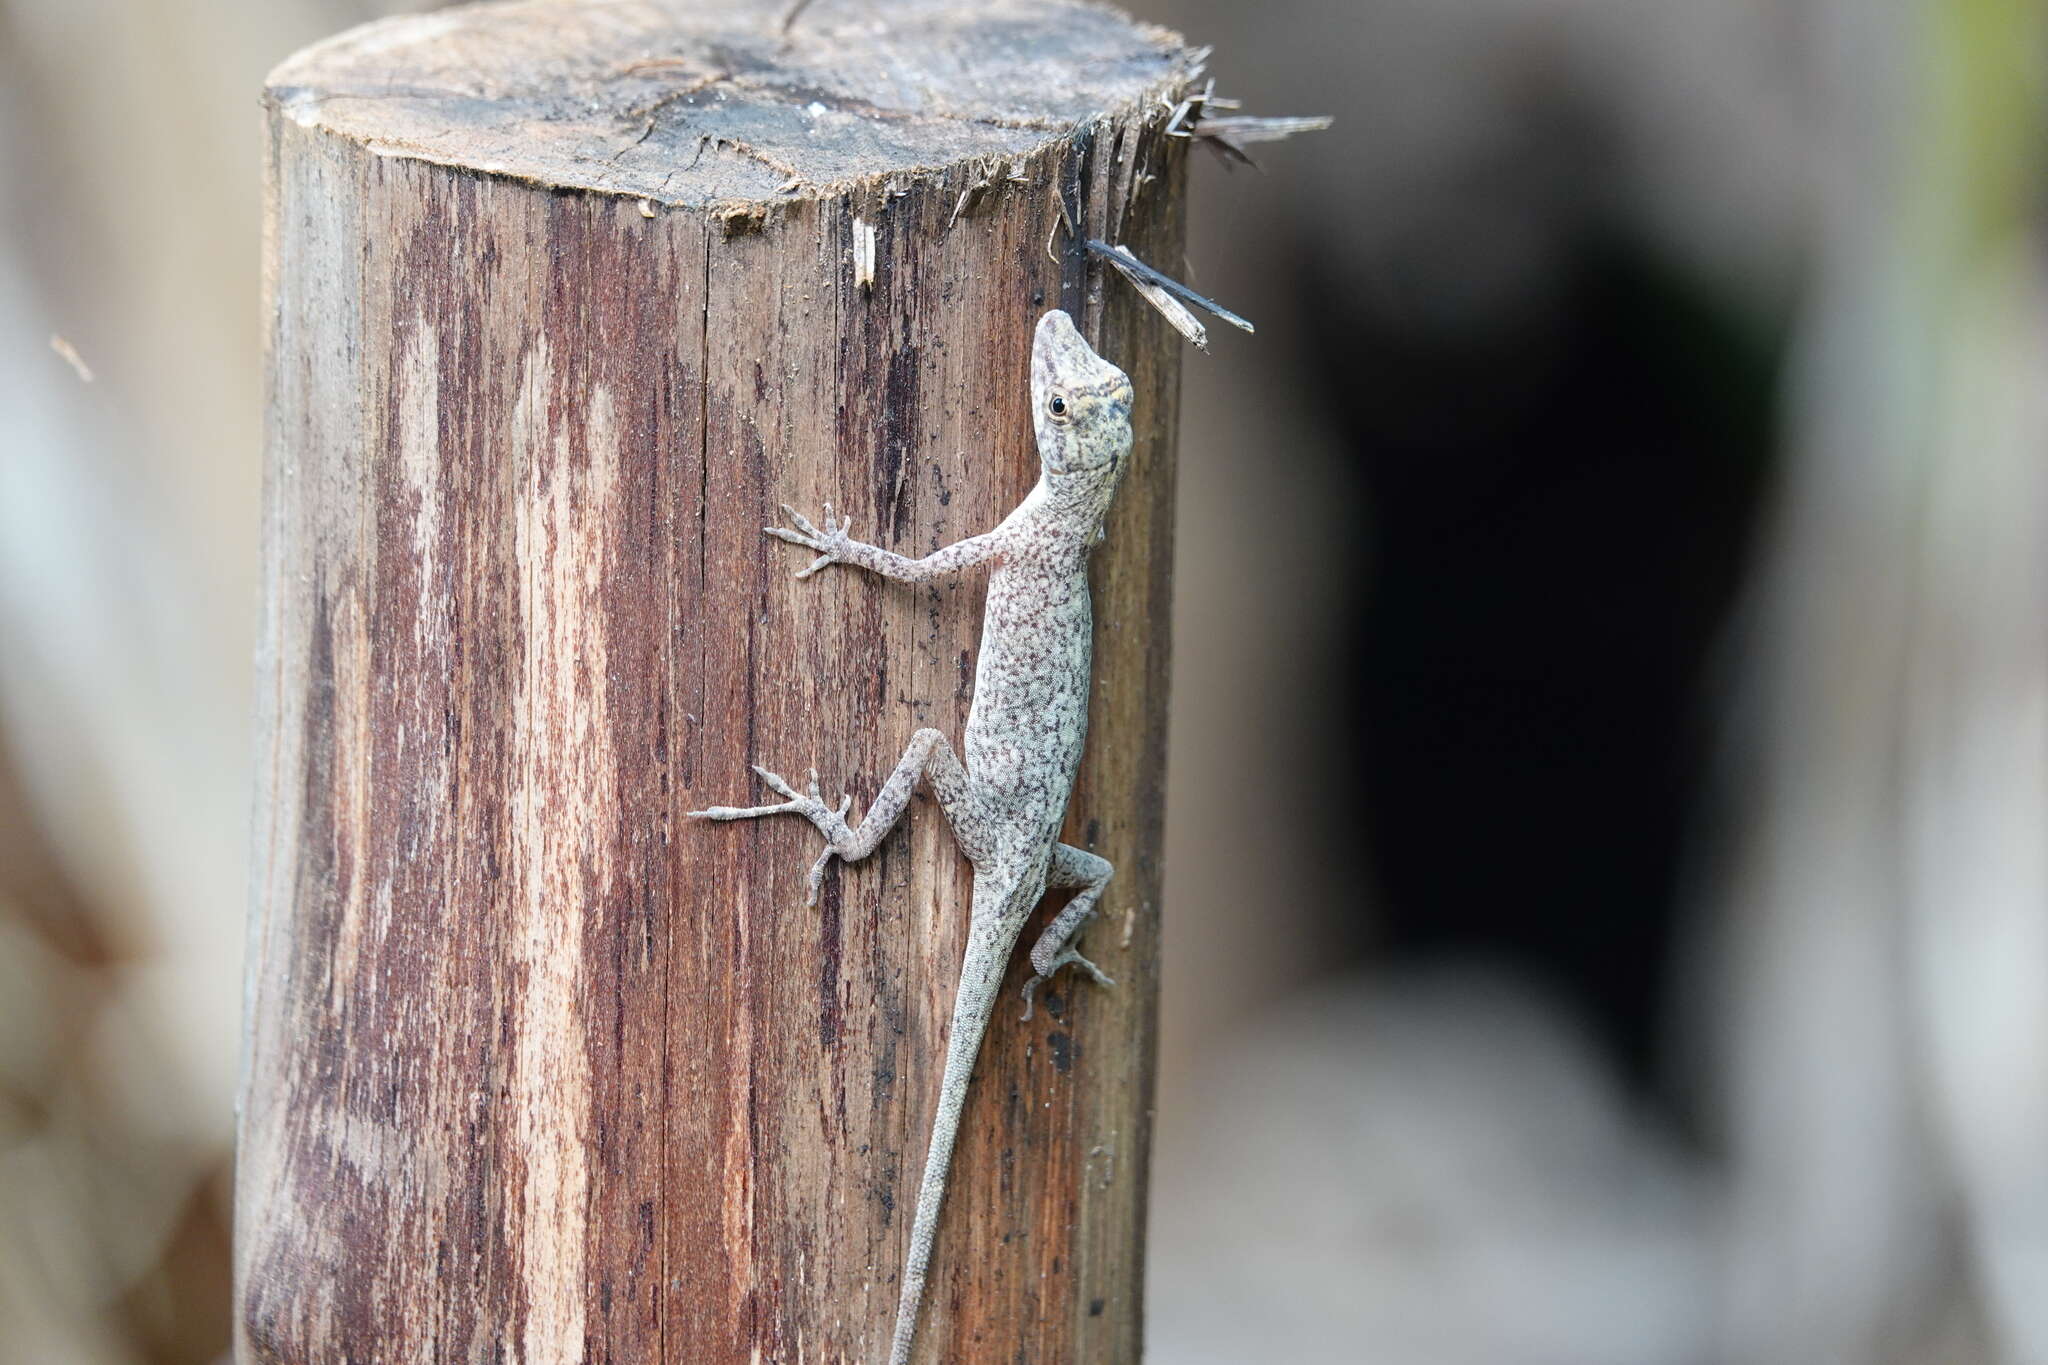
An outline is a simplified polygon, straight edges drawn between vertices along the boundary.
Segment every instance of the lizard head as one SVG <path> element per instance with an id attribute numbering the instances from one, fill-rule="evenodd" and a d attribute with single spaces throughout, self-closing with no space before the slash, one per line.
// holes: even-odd
<path id="1" fill-rule="evenodd" d="M 1083 481 L 1113 489 L 1131 445 L 1132 385 L 1126 374 L 1096 354 L 1064 311 L 1050 310 L 1038 322 L 1032 351 L 1032 388 L 1035 430 L 1039 452 L 1048 477 L 1058 482 Z"/>

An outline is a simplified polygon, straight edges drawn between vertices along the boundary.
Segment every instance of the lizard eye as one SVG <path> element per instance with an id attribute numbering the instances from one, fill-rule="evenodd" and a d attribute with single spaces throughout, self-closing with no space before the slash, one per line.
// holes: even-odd
<path id="1" fill-rule="evenodd" d="M 1054 394 L 1048 402 L 1048 411 L 1054 418 L 1063 419 L 1067 416 L 1069 410 L 1067 401 L 1062 395 Z"/>

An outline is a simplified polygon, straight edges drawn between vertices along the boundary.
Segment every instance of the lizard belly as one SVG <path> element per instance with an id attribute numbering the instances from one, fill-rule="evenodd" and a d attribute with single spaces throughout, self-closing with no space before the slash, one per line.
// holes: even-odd
<path id="1" fill-rule="evenodd" d="M 1086 736 L 1092 645 L 1092 617 L 1084 575 L 1076 574 L 1066 583 L 1052 584 L 1037 576 L 1022 586 L 1040 591 L 1004 591 L 1020 585 L 992 582 L 972 704 L 964 736 L 966 764 L 984 798 L 1001 806 L 1019 835 L 1034 842 L 1055 837 L 1069 797 Z"/>

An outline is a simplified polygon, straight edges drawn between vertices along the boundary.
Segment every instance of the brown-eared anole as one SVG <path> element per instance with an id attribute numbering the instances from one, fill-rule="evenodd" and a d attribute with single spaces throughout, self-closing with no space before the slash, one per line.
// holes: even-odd
<path id="1" fill-rule="evenodd" d="M 807 876 L 813 902 L 830 858 L 866 858 L 900 818 L 920 777 L 928 781 L 974 874 L 969 938 L 959 981 L 940 1094 L 912 1228 L 890 1358 L 891 1365 L 908 1365 L 948 1172 L 975 1060 L 1011 953 L 1029 916 L 1048 888 L 1078 891 L 1030 950 L 1035 975 L 1025 987 L 1026 1015 L 1034 988 L 1069 963 L 1111 984 L 1072 944 L 1113 874 L 1108 861 L 1058 839 L 1084 745 L 1091 678 L 1092 622 L 1087 565 L 1130 453 L 1133 389 L 1126 375 L 1094 353 L 1066 313 L 1054 310 L 1036 325 L 1030 380 L 1041 477 L 1026 499 L 996 528 L 914 560 L 849 538 L 847 520 L 813 523 L 786 508 L 793 528 L 769 527 L 767 533 L 818 553 L 800 577 L 841 562 L 905 582 L 918 582 L 992 561 L 972 702 L 959 755 L 939 729 L 919 729 L 857 828 L 846 821 L 851 796 L 834 809 L 822 801 L 814 773 L 805 793 L 759 765 L 753 771 L 785 801 L 751 808 L 715 807 L 691 814 L 720 821 L 792 812 L 811 820 L 827 843 Z"/>

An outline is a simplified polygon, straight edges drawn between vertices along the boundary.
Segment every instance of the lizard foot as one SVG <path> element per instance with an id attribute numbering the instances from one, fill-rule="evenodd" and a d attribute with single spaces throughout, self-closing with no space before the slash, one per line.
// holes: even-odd
<path id="1" fill-rule="evenodd" d="M 809 577 L 824 567 L 840 561 L 849 542 L 850 516 L 842 518 L 835 525 L 830 503 L 824 506 L 824 525 L 822 529 L 784 503 L 781 509 L 794 525 L 795 530 L 773 526 L 763 528 L 767 534 L 818 552 L 819 557 L 795 575 L 799 578 Z"/>
<path id="2" fill-rule="evenodd" d="M 836 810 L 826 805 L 820 795 L 817 772 L 811 769 L 807 792 L 798 792 L 777 774 L 758 765 L 751 765 L 756 775 L 773 790 L 788 799 L 778 804 L 745 808 L 713 807 L 685 813 L 691 818 L 718 820 L 738 820 L 785 813 L 804 815 L 826 838 L 826 846 L 807 873 L 807 904 L 816 904 L 826 867 L 834 854 L 843 854 L 853 845 L 854 835 L 845 818 L 853 798 L 845 794 Z"/>
<path id="3" fill-rule="evenodd" d="M 1025 1003 L 1024 1020 L 1029 1021 L 1034 1015 L 1036 990 L 1063 966 L 1074 965 L 1086 970 L 1099 985 L 1111 987 L 1116 985 L 1115 981 L 1077 951 L 1069 947 L 1058 954 L 1044 970 L 1034 975 L 1024 986 L 1022 991 Z"/>

